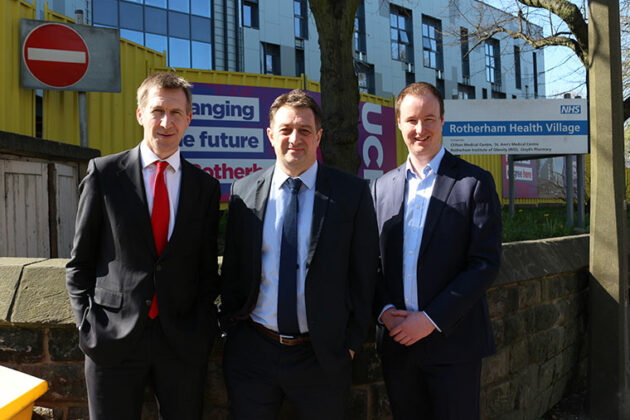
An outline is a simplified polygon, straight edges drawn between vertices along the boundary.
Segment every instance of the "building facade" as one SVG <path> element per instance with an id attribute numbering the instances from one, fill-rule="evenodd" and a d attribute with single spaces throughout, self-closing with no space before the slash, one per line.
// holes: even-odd
<path id="1" fill-rule="evenodd" d="M 443 93 L 445 98 L 530 98 L 545 97 L 543 50 L 534 50 L 522 40 L 516 40 L 500 34 L 479 42 L 474 36 L 478 28 L 494 21 L 505 23 L 510 16 L 491 6 L 475 0 L 437 0 L 422 3 L 415 0 L 360 0 L 354 27 L 354 58 L 360 89 L 365 92 L 386 97 L 397 94 L 406 84 L 415 81 L 433 82 Z M 74 16 L 76 10 L 84 10 L 85 23 L 119 29 L 122 37 L 156 50 L 166 52 L 168 66 L 294 76 L 307 75 L 311 80 L 320 81 L 320 55 L 316 25 L 308 6 L 308 0 L 52 0 L 48 7 L 67 16 Z M 542 28 L 529 23 L 529 31 L 542 33 Z"/>

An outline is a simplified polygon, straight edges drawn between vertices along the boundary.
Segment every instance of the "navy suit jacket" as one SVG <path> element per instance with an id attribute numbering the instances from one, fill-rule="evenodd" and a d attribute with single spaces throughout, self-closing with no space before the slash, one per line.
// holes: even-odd
<path id="1" fill-rule="evenodd" d="M 501 248 L 501 211 L 493 179 L 490 173 L 451 154 L 447 151 L 440 165 L 429 205 L 418 259 L 417 272 L 419 309 L 424 310 L 443 332 L 436 331 L 413 345 L 426 363 L 449 363 L 473 360 L 494 353 L 495 347 L 485 293 L 496 277 L 499 269 Z M 378 285 L 375 309 L 379 314 L 385 305 L 392 304 L 400 309 L 405 309 L 402 276 L 403 233 L 406 174 L 404 164 L 375 181 L 372 186 L 380 237 L 381 262 L 383 276 Z M 393 342 L 380 325 L 377 337 L 382 346 L 384 339 Z M 395 345 L 380 348 L 395 348 Z"/>
<path id="2" fill-rule="evenodd" d="M 305 287 L 305 299 L 308 327 L 314 351 L 322 367 L 332 375 L 350 362 L 349 349 L 359 351 L 372 322 L 371 313 L 378 266 L 378 235 L 372 199 L 366 182 L 345 172 L 320 164 L 317 173 Z M 220 316 L 222 326 L 227 330 L 237 322 L 247 320 L 257 301 L 261 280 L 261 253 L 264 218 L 274 167 L 263 170 L 233 183 L 226 233 L 226 243 L 222 267 Z"/>
<path id="3" fill-rule="evenodd" d="M 216 243 L 218 223 L 219 182 L 182 158 L 181 163 L 181 185 L 174 229 L 162 254 L 158 257 L 154 241 L 142 175 L 139 146 L 130 150 L 90 161 L 86 177 L 82 181 L 73 248 L 70 260 L 67 265 L 67 285 L 76 322 L 79 327 L 79 345 L 83 351 L 99 364 L 115 364 L 131 352 L 149 322 L 148 311 L 155 291 L 157 297 L 161 327 L 168 341 L 183 360 L 202 364 L 206 363 L 209 350 L 217 332 L 216 311 L 213 303 L 218 291 L 217 252 Z"/>

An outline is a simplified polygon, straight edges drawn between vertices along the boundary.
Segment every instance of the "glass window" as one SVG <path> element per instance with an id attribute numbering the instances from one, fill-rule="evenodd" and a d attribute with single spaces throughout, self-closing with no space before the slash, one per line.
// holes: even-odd
<path id="1" fill-rule="evenodd" d="M 424 67 L 431 68 L 439 70 L 443 70 L 442 53 L 441 25 L 441 21 L 427 16 L 423 16 L 422 30 L 423 36 L 423 61 Z"/>
<path id="2" fill-rule="evenodd" d="M 243 0 L 242 6 L 243 26 L 245 27 L 258 28 L 258 2 L 255 0 Z"/>
<path id="3" fill-rule="evenodd" d="M 354 47 L 356 51 L 366 52 L 365 19 L 365 15 L 364 0 L 361 0 L 358 7 L 355 17 L 354 24 Z"/>
<path id="4" fill-rule="evenodd" d="M 120 29 L 120 35 L 121 37 L 139 44 L 144 46 L 144 36 L 143 32 L 131 30 L 124 29 Z"/>
<path id="5" fill-rule="evenodd" d="M 169 11 L 168 14 L 169 36 L 173 36 L 181 38 L 190 38 L 190 22 L 189 17 L 190 15 L 182 13 Z"/>
<path id="6" fill-rule="evenodd" d="M 145 4 L 147 5 L 159 7 L 164 8 L 166 8 L 166 0 L 145 0 Z"/>
<path id="7" fill-rule="evenodd" d="M 200 16 L 211 17 L 211 0 L 191 0 L 191 13 Z"/>
<path id="8" fill-rule="evenodd" d="M 175 67 L 190 67 L 190 42 L 188 39 L 172 38 L 169 37 L 169 46 L 168 51 L 169 61 L 168 65 Z"/>
<path id="9" fill-rule="evenodd" d="M 212 70 L 212 46 L 208 43 L 204 43 L 200 42 L 192 41 L 192 67 L 196 69 L 205 69 Z"/>
<path id="10" fill-rule="evenodd" d="M 143 9 L 141 5 L 133 4 L 126 2 L 120 2 L 120 28 L 131 29 L 142 31 L 143 29 Z"/>
<path id="11" fill-rule="evenodd" d="M 205 18 L 196 16 L 191 16 L 191 38 L 194 40 L 206 42 L 208 43 L 211 42 L 211 23 L 210 19 Z"/>
<path id="12" fill-rule="evenodd" d="M 520 51 L 520 47 L 518 46 L 514 46 L 514 56 L 515 78 L 515 85 L 516 89 L 521 89 L 521 72 Z"/>
<path id="13" fill-rule="evenodd" d="M 167 35 L 167 16 L 165 10 L 152 7 L 145 7 L 145 31 L 160 34 Z"/>
<path id="14" fill-rule="evenodd" d="M 391 5 L 390 8 L 390 34 L 392 58 L 400 61 L 413 63 L 413 38 L 411 20 L 411 11 L 406 9 Z"/>
<path id="15" fill-rule="evenodd" d="M 189 0 L 168 0 L 168 7 L 170 10 L 174 10 L 187 13 L 189 12 Z"/>
<path id="16" fill-rule="evenodd" d="M 462 76 L 468 78 L 470 77 L 470 65 L 469 42 L 469 37 L 468 30 L 462 27 L 460 30 L 461 59 L 462 61 Z"/>
<path id="17" fill-rule="evenodd" d="M 305 72 L 305 60 L 304 51 L 305 50 L 296 48 L 295 53 L 295 73 L 296 77 L 301 77 Z"/>
<path id="18" fill-rule="evenodd" d="M 280 50 L 278 45 L 262 43 L 263 53 L 262 73 L 264 74 L 281 75 L 280 66 Z"/>
<path id="19" fill-rule="evenodd" d="M 127 0 L 127 1 L 135 3 L 142 4 L 143 2 L 143 0 Z"/>
<path id="20" fill-rule="evenodd" d="M 166 52 L 168 48 L 167 43 L 167 37 L 163 35 L 158 35 L 147 33 L 145 35 L 145 46 L 152 49 L 162 53 Z"/>
<path id="21" fill-rule="evenodd" d="M 306 0 L 294 0 L 294 33 L 296 38 L 304 39 L 308 39 L 307 14 L 307 9 Z"/>
<path id="22" fill-rule="evenodd" d="M 500 62 L 500 50 L 499 41 L 493 38 L 486 40 L 485 44 L 486 76 L 486 80 L 491 83 L 501 85 Z"/>
<path id="23" fill-rule="evenodd" d="M 118 27 L 118 2 L 114 0 L 102 0 L 98 1 L 93 1 L 93 23 Z"/>

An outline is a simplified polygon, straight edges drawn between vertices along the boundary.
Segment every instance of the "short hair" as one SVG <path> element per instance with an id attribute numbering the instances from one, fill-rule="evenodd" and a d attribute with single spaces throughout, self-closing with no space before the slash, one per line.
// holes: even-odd
<path id="1" fill-rule="evenodd" d="M 287 106 L 297 108 L 308 108 L 313 112 L 317 129 L 321 128 L 322 112 L 320 107 L 316 101 L 304 91 L 298 89 L 294 89 L 277 97 L 272 104 L 269 111 L 269 122 L 271 127 L 275 114 L 283 106 Z"/>
<path id="2" fill-rule="evenodd" d="M 192 111 L 192 94 L 191 89 L 192 85 L 182 77 L 170 72 L 157 72 L 149 75 L 142 83 L 137 90 L 137 103 L 139 108 L 145 107 L 148 94 L 152 88 L 171 89 L 181 89 L 184 91 L 186 98 L 186 112 L 188 113 Z"/>
<path id="3" fill-rule="evenodd" d="M 420 97 L 425 96 L 428 94 L 432 95 L 438 100 L 440 109 L 440 117 L 444 117 L 444 101 L 441 92 L 433 85 L 429 83 L 425 82 L 415 82 L 405 87 L 399 94 L 396 100 L 395 106 L 396 116 L 398 117 L 400 114 L 400 107 L 402 102 L 406 96 L 410 95 Z"/>

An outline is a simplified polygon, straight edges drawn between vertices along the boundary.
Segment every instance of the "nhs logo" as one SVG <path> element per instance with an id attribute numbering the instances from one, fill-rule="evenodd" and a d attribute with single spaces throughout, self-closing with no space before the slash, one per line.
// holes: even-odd
<path id="1" fill-rule="evenodd" d="M 580 114 L 581 112 L 581 105 L 562 105 L 561 104 L 560 109 L 561 114 Z"/>

